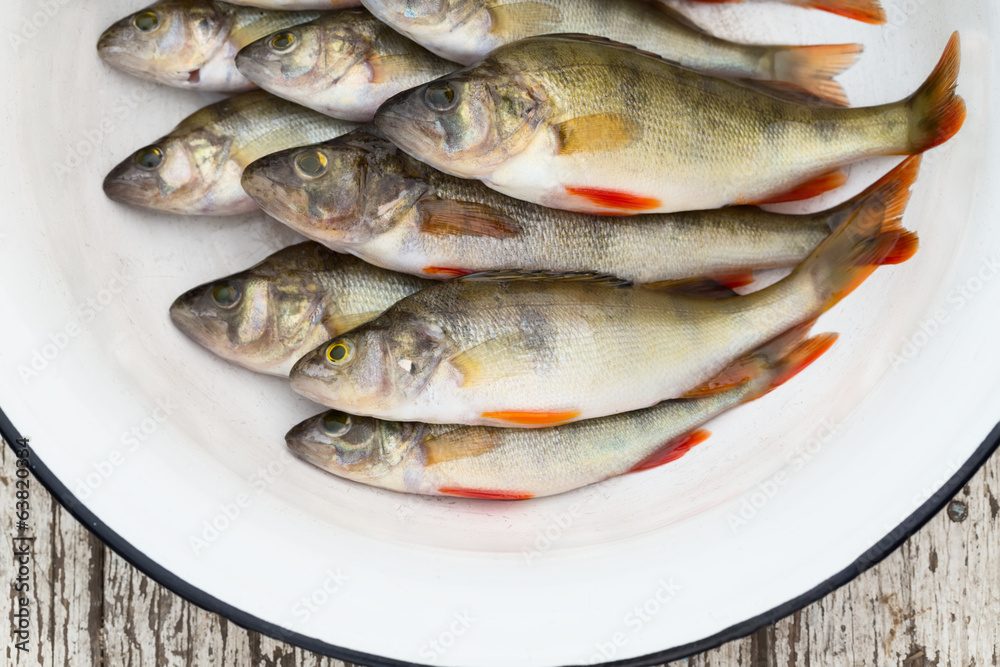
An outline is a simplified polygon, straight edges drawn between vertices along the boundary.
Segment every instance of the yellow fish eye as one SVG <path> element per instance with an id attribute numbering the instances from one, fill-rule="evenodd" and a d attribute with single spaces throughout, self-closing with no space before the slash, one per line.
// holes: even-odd
<path id="1" fill-rule="evenodd" d="M 425 100 L 429 107 L 436 111 L 442 112 L 450 110 L 457 104 L 458 96 L 454 88 L 448 82 L 438 82 L 429 85 L 425 92 Z"/>
<path id="2" fill-rule="evenodd" d="M 268 43 L 271 50 L 278 53 L 284 53 L 291 49 L 296 43 L 296 38 L 294 34 L 290 32 L 282 32 L 273 36 Z"/>
<path id="3" fill-rule="evenodd" d="M 159 25 L 159 19 L 156 13 L 150 11 L 146 11 L 138 14 L 134 17 L 133 22 L 134 27 L 141 32 L 147 33 L 155 30 Z"/>
<path id="4" fill-rule="evenodd" d="M 136 155 L 136 162 L 139 167 L 144 170 L 151 171 L 156 169 L 162 164 L 164 157 L 162 150 L 155 146 L 151 146 L 139 150 Z"/>
<path id="5" fill-rule="evenodd" d="M 239 301 L 241 297 L 241 292 L 238 287 L 226 282 L 215 286 L 212 290 L 211 295 L 212 300 L 220 307 L 228 309 L 234 307 Z"/>
<path id="6" fill-rule="evenodd" d="M 326 353 L 326 357 L 329 363 L 336 366 L 343 365 L 351 361 L 354 355 L 354 347 L 352 343 L 347 340 L 335 342 L 328 347 Z"/>
<path id="7" fill-rule="evenodd" d="M 336 411 L 330 411 L 324 414 L 320 423 L 322 430 L 328 435 L 334 437 L 342 437 L 350 431 L 352 426 L 352 418 L 348 414 Z"/>
<path id="8" fill-rule="evenodd" d="M 320 177 L 325 173 L 328 167 L 328 161 L 324 153 L 319 150 L 309 150 L 297 155 L 294 161 L 295 169 L 301 176 L 311 179 Z"/>

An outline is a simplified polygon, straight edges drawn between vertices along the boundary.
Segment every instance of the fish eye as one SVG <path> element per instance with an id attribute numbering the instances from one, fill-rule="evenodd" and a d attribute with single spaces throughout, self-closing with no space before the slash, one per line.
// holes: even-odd
<path id="1" fill-rule="evenodd" d="M 326 357 L 329 363 L 336 366 L 343 365 L 351 361 L 354 355 L 354 344 L 347 340 L 335 342 L 328 347 L 326 351 Z"/>
<path id="2" fill-rule="evenodd" d="M 211 292 L 211 298 L 220 307 L 227 309 L 234 307 L 239 301 L 241 297 L 241 290 L 231 283 L 226 282 L 216 285 Z"/>
<path id="3" fill-rule="evenodd" d="M 289 51 L 296 43 L 296 36 L 291 32 L 282 32 L 275 35 L 269 40 L 268 44 L 271 50 L 277 53 L 283 53 Z"/>
<path id="4" fill-rule="evenodd" d="M 436 111 L 442 112 L 450 110 L 456 105 L 458 97 L 453 87 L 448 82 L 439 82 L 430 85 L 425 91 L 425 100 L 429 107 Z"/>
<path id="5" fill-rule="evenodd" d="M 136 155 L 136 163 L 142 169 L 150 171 L 157 169 L 161 164 L 164 158 L 162 150 L 155 146 L 151 146 L 139 150 Z"/>
<path id="6" fill-rule="evenodd" d="M 296 171 L 305 178 L 311 179 L 320 177 L 326 172 L 328 165 L 328 161 L 325 155 L 319 150 L 311 150 L 299 154 L 295 159 L 294 163 Z"/>
<path id="7" fill-rule="evenodd" d="M 134 27 L 141 32 L 146 33 L 154 31 L 159 25 L 159 19 L 157 13 L 150 11 L 146 11 L 138 14 L 134 17 L 133 22 Z"/>
<path id="8" fill-rule="evenodd" d="M 324 433 L 332 437 L 342 437 L 350 431 L 352 426 L 352 418 L 348 414 L 336 411 L 329 411 L 323 417 L 320 423 L 321 428 Z"/>

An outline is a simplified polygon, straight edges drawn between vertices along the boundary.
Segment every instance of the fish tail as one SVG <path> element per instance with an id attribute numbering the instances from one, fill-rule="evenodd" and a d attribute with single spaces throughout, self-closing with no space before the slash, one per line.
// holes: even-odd
<path id="1" fill-rule="evenodd" d="M 850 219 L 872 198 L 878 198 L 891 204 L 892 208 L 887 214 L 897 218 L 902 216 L 910 197 L 910 186 L 917 178 L 921 161 L 918 155 L 905 160 L 872 185 L 854 197 L 816 216 L 822 216 L 830 231 L 833 232 Z"/>
<path id="2" fill-rule="evenodd" d="M 960 41 L 959 34 L 954 32 L 939 63 L 926 81 L 905 103 L 910 113 L 910 153 L 920 153 L 946 142 L 960 130 L 966 117 L 966 106 L 964 100 L 956 94 L 957 80 L 960 67 Z"/>
<path id="3" fill-rule="evenodd" d="M 848 98 L 843 88 L 834 78 L 855 63 L 863 48 L 860 44 L 839 44 L 835 45 L 824 45 L 784 47 L 775 52 L 773 74 L 776 81 L 789 84 L 819 98 L 841 106 L 848 106 Z"/>
<path id="4" fill-rule="evenodd" d="M 817 9 L 870 24 L 882 24 L 886 22 L 886 14 L 878 0 L 796 0 L 795 4 L 805 7 Z"/>
<path id="5" fill-rule="evenodd" d="M 917 234 L 904 229 L 901 224 L 901 218 L 909 198 L 909 190 L 918 173 L 919 157 L 912 157 L 896 168 L 864 201 L 851 217 L 818 246 L 792 275 L 810 281 L 818 299 L 819 313 L 826 311 L 855 289 L 881 265 L 902 263 L 912 257 L 918 246 Z"/>

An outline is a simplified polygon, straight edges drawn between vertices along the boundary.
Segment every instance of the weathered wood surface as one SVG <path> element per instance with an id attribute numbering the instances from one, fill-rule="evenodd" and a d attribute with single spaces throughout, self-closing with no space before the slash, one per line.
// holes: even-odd
<path id="1" fill-rule="evenodd" d="M 962 512 L 943 512 L 888 559 L 843 588 L 807 608 L 749 637 L 670 666 L 702 667 L 980 667 L 1000 665 L 1000 454 L 995 455 L 955 499 L 967 506 L 967 518 L 959 522 Z M 261 665 L 289 667 L 342 667 L 345 663 L 312 654 L 248 631 L 186 602 L 147 578 L 105 547 L 33 482 L 29 533 L 36 536 L 31 578 L 31 652 L 16 651 L 11 639 L 6 644 L 4 665 L 130 666 L 165 665 Z M 15 569 L 9 544 L 16 532 L 14 485 L 15 457 L 5 445 L 0 456 L 0 521 L 5 547 L 0 550 L 0 571 L 9 582 Z M 16 596 L 10 587 L 8 595 L 0 595 L 0 618 L 11 619 Z"/>

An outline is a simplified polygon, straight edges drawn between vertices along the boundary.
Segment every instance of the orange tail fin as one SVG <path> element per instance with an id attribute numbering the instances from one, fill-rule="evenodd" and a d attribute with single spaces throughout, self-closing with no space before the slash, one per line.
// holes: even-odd
<path id="1" fill-rule="evenodd" d="M 966 106 L 964 100 L 956 94 L 957 80 L 960 67 L 960 39 L 957 31 L 952 36 L 939 63 L 926 81 L 906 102 L 912 118 L 910 134 L 910 153 L 920 153 L 946 142 L 960 130 L 966 118 Z"/>
<path id="2" fill-rule="evenodd" d="M 879 188 L 870 194 L 862 206 L 843 224 L 818 246 L 792 275 L 807 276 L 823 299 L 823 311 L 830 308 L 859 286 L 879 266 L 907 261 L 916 251 L 918 244 L 917 235 L 901 227 L 900 219 L 908 201 L 910 188 L 918 173 L 919 157 L 913 157 L 905 161 L 885 178 Z"/>
<path id="3" fill-rule="evenodd" d="M 860 44 L 840 44 L 791 47 L 785 48 L 774 54 L 774 75 L 777 80 L 792 85 L 820 98 L 842 106 L 848 106 L 848 98 L 841 85 L 833 78 L 855 63 L 863 48 Z"/>

